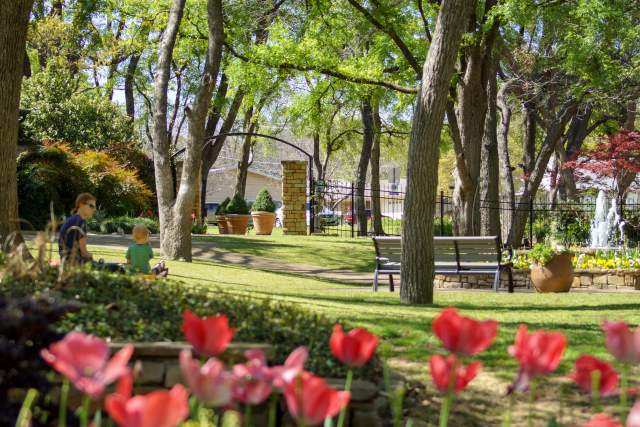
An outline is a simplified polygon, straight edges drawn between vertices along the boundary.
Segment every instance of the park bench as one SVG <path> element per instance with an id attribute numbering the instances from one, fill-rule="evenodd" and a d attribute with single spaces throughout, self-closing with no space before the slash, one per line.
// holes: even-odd
<path id="1" fill-rule="evenodd" d="M 498 291 L 500 275 L 503 270 L 508 271 L 509 287 L 509 292 L 513 292 L 513 282 L 511 269 L 512 263 L 502 261 L 502 250 L 498 236 L 476 237 L 454 236 L 452 237 L 434 237 L 434 260 L 435 274 L 442 275 L 494 275 L 493 288 Z M 400 236 L 386 236 L 384 237 L 373 237 L 376 255 L 376 265 L 374 275 L 373 291 L 378 291 L 378 274 L 388 274 L 390 290 L 394 291 L 393 275 L 400 275 L 402 243 Z"/>

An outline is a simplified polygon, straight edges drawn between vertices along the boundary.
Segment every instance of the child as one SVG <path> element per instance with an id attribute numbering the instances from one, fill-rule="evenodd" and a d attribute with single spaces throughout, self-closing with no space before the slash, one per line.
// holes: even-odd
<path id="1" fill-rule="evenodd" d="M 146 226 L 138 224 L 133 227 L 132 237 L 135 242 L 129 246 L 126 255 L 128 268 L 130 272 L 147 274 L 151 273 L 161 277 L 166 277 L 169 271 L 165 266 L 163 260 L 150 269 L 150 261 L 153 256 L 153 252 L 149 242 L 149 237 L 150 233 Z"/>

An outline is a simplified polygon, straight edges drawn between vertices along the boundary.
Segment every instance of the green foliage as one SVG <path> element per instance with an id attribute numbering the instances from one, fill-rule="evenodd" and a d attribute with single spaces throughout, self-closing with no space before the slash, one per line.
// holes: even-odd
<path id="1" fill-rule="evenodd" d="M 541 243 L 536 243 L 528 253 L 528 258 L 530 262 L 535 264 L 544 265 L 548 263 L 552 259 L 556 252 L 551 246 Z"/>
<path id="2" fill-rule="evenodd" d="M 215 215 L 224 215 L 228 212 L 226 210 L 229 203 L 230 203 L 230 199 L 231 198 L 227 197 L 218 205 L 217 209 L 216 207 Z"/>
<path id="3" fill-rule="evenodd" d="M 433 230 L 434 236 L 453 236 L 453 219 L 449 216 L 444 216 L 442 223 L 443 227 L 441 229 L 441 222 L 439 217 L 435 218 L 433 225 Z"/>
<path id="4" fill-rule="evenodd" d="M 191 231 L 192 234 L 206 234 L 207 230 L 208 227 L 206 222 L 205 221 L 199 222 L 201 221 L 193 221 Z"/>
<path id="5" fill-rule="evenodd" d="M 76 195 L 82 192 L 90 192 L 96 196 L 98 205 L 105 215 L 116 216 L 138 213 L 148 207 L 153 196 L 148 187 L 140 181 L 135 171 L 124 168 L 105 153 L 91 150 L 75 153 L 66 144 L 52 144 L 34 147 L 20 154 L 17 161 L 19 208 L 20 218 L 28 221 L 37 229 L 42 229 L 50 219 L 50 203 L 53 203 L 54 213 L 59 216 L 68 214 L 74 206 Z"/>
<path id="6" fill-rule="evenodd" d="M 626 249 L 621 251 L 599 250 L 594 253 L 580 253 L 574 260 L 574 267 L 581 269 L 636 269 L 640 268 L 640 251 L 637 249 Z"/>
<path id="7" fill-rule="evenodd" d="M 104 97 L 97 96 L 94 89 L 80 87 L 78 81 L 68 73 L 52 66 L 24 81 L 20 106 L 28 112 L 22 124 L 24 134 L 29 138 L 40 141 L 45 140 L 61 141 L 69 144 L 74 151 L 86 149 L 104 149 L 114 142 L 132 144 L 134 132 L 132 122 L 123 112 L 120 107 Z"/>
<path id="8" fill-rule="evenodd" d="M 256 199 L 252 204 L 251 209 L 253 212 L 262 211 L 271 212 L 275 212 L 276 208 L 275 204 L 270 194 L 266 188 L 264 188 L 257 194 Z"/>
<path id="9" fill-rule="evenodd" d="M 104 217 L 102 212 L 98 212 L 87 223 L 89 230 L 104 233 L 117 233 L 122 232 L 126 234 L 131 234 L 134 226 L 138 224 L 142 224 L 146 226 L 151 233 L 155 234 L 159 233 L 159 224 L 158 220 L 153 218 L 137 217 L 124 216 L 114 217 Z"/>
<path id="10" fill-rule="evenodd" d="M 181 328 L 183 311 L 189 309 L 201 316 L 223 313 L 229 317 L 230 323 L 236 330 L 234 341 L 269 343 L 275 347 L 275 363 L 282 363 L 291 350 L 301 345 L 308 346 L 310 358 L 304 367 L 320 375 L 333 376 L 345 375 L 344 367 L 331 355 L 328 344 L 334 322 L 321 315 L 315 314 L 299 307 L 266 299 L 257 299 L 226 294 L 220 290 L 207 287 L 194 287 L 172 281 L 148 281 L 141 277 L 82 270 L 69 273 L 58 279 L 54 271 L 49 271 L 33 279 L 19 280 L 8 274 L 1 279 L 0 286 L 3 294 L 16 297 L 44 294 L 64 300 L 71 300 L 82 303 L 82 308 L 76 313 L 67 314 L 56 326 L 59 331 L 79 330 L 117 341 L 135 341 L 184 340 Z"/>
<path id="11" fill-rule="evenodd" d="M 229 203 L 226 208 L 226 214 L 239 214 L 244 215 L 249 214 L 249 210 L 246 202 L 237 192 L 233 197 Z"/>

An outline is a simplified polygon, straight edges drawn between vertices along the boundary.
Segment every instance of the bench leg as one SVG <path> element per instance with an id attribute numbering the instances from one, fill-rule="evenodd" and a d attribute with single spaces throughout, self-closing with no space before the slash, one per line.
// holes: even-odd
<path id="1" fill-rule="evenodd" d="M 500 270 L 499 270 L 495 273 L 494 284 L 494 288 L 495 292 L 498 292 L 500 280 Z"/>
<path id="2" fill-rule="evenodd" d="M 378 270 L 377 268 L 374 272 L 373 289 L 374 292 L 377 292 L 378 290 Z"/>
<path id="3" fill-rule="evenodd" d="M 394 283 L 393 276 L 391 273 L 389 276 L 389 288 L 391 292 L 394 292 Z"/>
<path id="4" fill-rule="evenodd" d="M 508 276 L 508 291 L 509 293 L 513 293 L 514 291 L 513 276 L 511 267 L 509 267 L 507 268 Z"/>

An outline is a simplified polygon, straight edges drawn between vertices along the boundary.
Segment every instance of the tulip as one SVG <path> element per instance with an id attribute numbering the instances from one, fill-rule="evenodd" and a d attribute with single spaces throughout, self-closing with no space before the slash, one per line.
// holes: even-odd
<path id="1" fill-rule="evenodd" d="M 234 381 L 232 391 L 233 398 L 243 403 L 251 405 L 257 405 L 263 402 L 271 394 L 272 388 L 271 384 L 272 374 L 266 363 L 265 355 L 259 350 L 250 350 L 244 353 L 248 359 L 245 364 L 236 364 L 233 368 Z"/>
<path id="2" fill-rule="evenodd" d="M 611 365 L 590 355 L 582 355 L 575 361 L 575 371 L 569 377 L 574 380 L 581 389 L 586 392 L 596 392 L 603 396 L 613 395 L 617 390 L 619 376 Z M 597 390 L 592 390 L 593 380 L 595 374 L 599 377 L 598 386 Z"/>
<path id="3" fill-rule="evenodd" d="M 346 391 L 338 391 L 328 386 L 324 379 L 305 371 L 298 376 L 295 381 L 286 385 L 284 391 L 285 398 L 289 412 L 299 423 L 309 426 L 321 424 L 326 418 L 333 417 L 349 404 L 350 396 L 350 392 Z"/>
<path id="4" fill-rule="evenodd" d="M 512 355 L 519 361 L 520 367 L 518 376 L 511 387 L 511 391 L 526 391 L 528 388 L 529 380 L 535 376 L 544 375 L 552 372 L 558 367 L 561 358 L 566 346 L 566 340 L 563 334 L 558 332 L 549 332 L 542 330 L 536 331 L 529 334 L 526 325 L 521 325 L 516 335 L 514 345 L 509 347 L 508 351 Z"/>
<path id="5" fill-rule="evenodd" d="M 188 310 L 183 313 L 183 323 L 182 328 L 185 336 L 197 353 L 209 356 L 216 356 L 221 353 L 224 352 L 232 339 L 234 333 L 233 329 L 229 328 L 228 319 L 225 315 L 219 315 L 202 318 L 201 319 Z"/>
<path id="6" fill-rule="evenodd" d="M 459 315 L 457 311 L 453 308 L 446 308 L 434 320 L 432 324 L 433 331 L 443 344 L 444 348 L 453 353 L 470 356 L 483 351 L 491 345 L 497 333 L 497 322 L 494 320 L 478 321 L 471 318 Z"/>
<path id="7" fill-rule="evenodd" d="M 105 410 L 120 427 L 175 427 L 189 416 L 188 393 L 182 385 L 175 385 L 170 391 L 158 390 L 145 395 L 131 397 L 131 383 L 118 388 L 117 392 L 107 396 L 105 403 Z"/>
<path id="8" fill-rule="evenodd" d="M 342 362 L 350 367 L 360 367 L 367 363 L 371 358 L 378 344 L 378 338 L 373 334 L 362 328 L 355 328 L 345 334 L 340 324 L 335 324 L 329 343 L 331 350 L 334 356 Z"/>
<path id="9" fill-rule="evenodd" d="M 214 358 L 209 359 L 202 367 L 198 361 L 193 359 L 191 351 L 187 350 L 183 350 L 180 354 L 180 364 L 182 372 L 191 392 L 202 402 L 211 407 L 219 407 L 224 406 L 231 402 L 232 393 L 233 377 L 230 373 L 225 371 L 223 363 Z"/>
<path id="10" fill-rule="evenodd" d="M 606 339 L 606 346 L 609 352 L 621 363 L 631 363 L 635 364 L 640 363 L 640 327 L 632 332 L 627 324 L 623 322 L 615 322 L 605 321 L 602 326 Z"/>
<path id="11" fill-rule="evenodd" d="M 112 383 L 129 371 L 127 364 L 133 352 L 133 345 L 127 345 L 119 351 L 109 360 L 109 351 L 107 343 L 99 338 L 78 332 L 70 332 L 62 340 L 52 344 L 48 349 L 43 349 L 40 354 L 43 359 L 57 371 L 65 376 L 79 390 L 93 399 L 97 399 L 103 392 L 106 386 Z"/>
<path id="12" fill-rule="evenodd" d="M 581 427 L 623 427 L 619 422 L 605 414 L 596 414 L 585 424 Z"/>
<path id="13" fill-rule="evenodd" d="M 631 410 L 628 415 L 626 421 L 626 427 L 640 427 L 640 401 L 637 401 L 631 409 Z"/>
<path id="14" fill-rule="evenodd" d="M 280 388 L 284 388 L 288 384 L 292 382 L 304 369 L 304 364 L 308 357 L 308 350 L 302 346 L 294 350 L 288 357 L 283 365 L 278 366 L 274 366 L 271 370 L 273 381 L 273 385 Z"/>
<path id="15" fill-rule="evenodd" d="M 446 358 L 439 355 L 435 355 L 430 358 L 430 371 L 433 382 L 437 389 L 442 392 L 448 392 L 451 384 L 452 390 L 456 394 L 465 389 L 469 382 L 473 380 L 482 366 L 480 362 L 472 362 L 466 367 L 457 359 L 455 355 L 450 355 Z M 451 372 L 455 365 L 455 374 Z M 451 378 L 453 374 L 456 378 Z"/>

